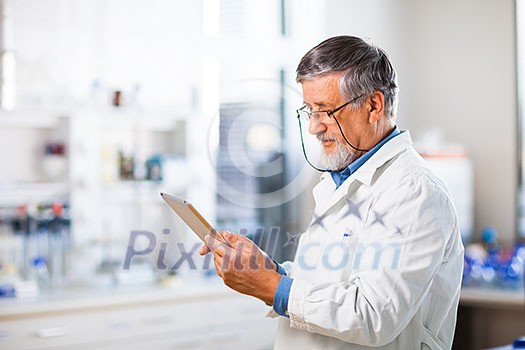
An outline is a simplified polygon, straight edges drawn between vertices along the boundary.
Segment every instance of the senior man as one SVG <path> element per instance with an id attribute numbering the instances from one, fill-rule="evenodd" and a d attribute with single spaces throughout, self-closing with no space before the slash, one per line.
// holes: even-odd
<path id="1" fill-rule="evenodd" d="M 297 82 L 302 85 L 304 106 L 298 110 L 298 116 L 309 123 L 308 131 L 320 140 L 323 150 L 324 173 L 313 191 L 315 207 L 311 224 L 301 236 L 294 261 L 277 265 L 244 236 L 222 231 L 222 240 L 209 236 L 200 254 L 213 253 L 216 271 L 228 286 L 242 293 L 256 297 L 273 307 L 272 314 L 280 318 L 274 349 L 451 349 L 455 326 L 463 264 L 463 251 L 455 209 L 445 185 L 434 175 L 414 149 L 408 131 L 401 131 L 395 124 L 398 91 L 396 73 L 384 51 L 376 46 L 357 37 L 340 36 L 326 40 L 306 53 L 297 67 Z"/>

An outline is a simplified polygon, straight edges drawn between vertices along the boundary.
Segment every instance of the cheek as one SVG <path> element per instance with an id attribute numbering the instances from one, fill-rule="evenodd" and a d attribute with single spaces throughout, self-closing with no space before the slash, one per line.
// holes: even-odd
<path id="1" fill-rule="evenodd" d="M 338 126 L 335 123 L 328 126 L 326 132 L 327 135 L 334 137 L 339 140 L 341 137 L 341 131 L 340 131 Z M 340 126 L 343 128 L 343 125 Z M 343 130 L 344 132 L 344 129 Z"/>
<path id="2" fill-rule="evenodd" d="M 345 123 L 341 124 L 341 128 L 344 133 L 346 137 L 350 137 L 355 136 L 362 135 L 368 124 L 366 123 L 368 122 L 367 117 L 363 116 L 355 116 L 351 123 Z M 340 131 L 338 130 L 339 135 L 340 135 Z"/>
<path id="3" fill-rule="evenodd" d="M 341 124 L 341 130 L 340 130 L 336 123 L 335 125 L 331 125 L 329 129 L 327 130 L 327 134 L 335 138 L 340 145 L 346 145 L 346 141 L 344 139 L 342 133 L 341 135 L 341 131 L 342 130 L 344 134 L 347 139 L 351 138 L 352 136 L 355 132 L 352 128 L 346 127 L 345 125 Z"/>

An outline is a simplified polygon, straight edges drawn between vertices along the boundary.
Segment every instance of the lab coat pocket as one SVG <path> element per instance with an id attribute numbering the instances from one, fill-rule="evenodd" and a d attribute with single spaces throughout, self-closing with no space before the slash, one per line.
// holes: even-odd
<path id="1" fill-rule="evenodd" d="M 328 277 L 330 281 L 348 281 L 354 262 L 356 246 L 358 241 L 358 239 L 353 231 L 349 227 L 343 223 L 339 223 L 334 226 L 331 232 L 330 238 L 322 250 L 322 254 L 319 260 L 319 264 L 324 270 L 325 275 Z"/>
<path id="2" fill-rule="evenodd" d="M 423 350 L 443 350 L 447 349 L 447 348 L 443 342 L 435 335 L 428 329 L 425 327 L 423 327 L 423 332 L 421 341 L 421 345 L 420 349 Z"/>

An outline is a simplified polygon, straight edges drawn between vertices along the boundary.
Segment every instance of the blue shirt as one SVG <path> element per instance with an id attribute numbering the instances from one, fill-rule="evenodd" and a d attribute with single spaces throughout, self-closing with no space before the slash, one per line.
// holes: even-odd
<path id="1" fill-rule="evenodd" d="M 335 183 L 337 188 L 352 174 L 358 169 L 374 154 L 385 144 L 391 139 L 401 133 L 397 125 L 392 132 L 380 142 L 367 152 L 349 165 L 348 167 L 338 172 L 330 172 L 331 177 Z M 284 317 L 289 317 L 287 314 L 287 307 L 293 279 L 287 276 L 284 268 L 278 264 L 277 272 L 283 275 L 280 280 L 275 293 L 273 303 L 273 308 L 275 312 Z"/>
<path id="2" fill-rule="evenodd" d="M 394 130 L 386 137 L 384 139 L 363 155 L 353 162 L 346 168 L 338 172 L 330 172 L 331 177 L 335 183 L 337 188 L 352 174 L 358 169 L 374 154 L 387 142 L 394 137 L 400 134 L 399 127 L 395 126 Z"/>

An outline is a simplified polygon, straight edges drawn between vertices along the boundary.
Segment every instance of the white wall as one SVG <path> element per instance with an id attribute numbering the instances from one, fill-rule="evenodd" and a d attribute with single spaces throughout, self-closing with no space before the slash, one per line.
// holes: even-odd
<path id="1" fill-rule="evenodd" d="M 495 226 L 499 231 L 501 240 L 507 244 L 512 243 L 515 233 L 517 167 L 516 118 L 515 5 L 514 0 L 450 0 L 432 1 L 410 0 L 391 0 L 349 1 L 327 0 L 327 35 L 350 34 L 370 37 L 379 45 L 388 51 L 398 71 L 400 87 L 399 125 L 403 128 L 410 128 L 413 137 L 430 128 L 439 127 L 449 140 L 460 142 L 464 145 L 474 161 L 475 177 L 475 234 L 487 225 Z"/>
<path id="2" fill-rule="evenodd" d="M 179 110 L 188 108 L 191 101 L 192 86 L 200 72 L 196 51 L 191 49 L 188 42 L 195 39 L 201 31 L 201 1 L 131 0 L 13 0 L 14 49 L 17 57 L 17 106 L 40 107 L 44 105 L 85 105 L 91 92 L 93 82 L 97 80 L 101 91 L 123 90 L 125 98 L 133 93 L 135 86 L 139 86 L 141 102 L 148 105 L 167 107 L 177 106 Z"/>
<path id="3" fill-rule="evenodd" d="M 505 241 L 509 242 L 515 233 L 516 147 L 516 122 L 514 0 L 366 0 L 315 0 L 303 1 L 293 0 L 290 32 L 301 41 L 289 47 L 277 42 L 268 52 L 303 52 L 319 42 L 309 15 L 326 21 L 326 36 L 349 34 L 369 37 L 388 51 L 399 74 L 400 92 L 399 126 L 409 128 L 415 137 L 429 127 L 441 127 L 448 139 L 463 143 L 474 159 L 476 182 L 475 230 L 491 224 L 497 227 Z M 190 86 L 198 84 L 199 68 L 187 69 L 190 58 L 185 40 L 179 34 L 182 27 L 197 32 L 202 24 L 188 19 L 200 17 L 200 1 L 186 9 L 186 15 L 176 10 L 183 2 L 147 1 L 63 0 L 21 0 L 14 2 L 15 38 L 18 68 L 19 104 L 39 105 L 40 100 L 57 103 L 67 103 L 63 97 L 76 97 L 80 99 L 88 93 L 93 79 L 104 78 L 105 87 L 129 89 L 136 81 L 141 81 L 143 97 L 154 96 L 150 101 L 160 104 L 168 101 L 179 108 L 190 103 Z M 213 45 L 198 45 L 202 52 L 213 51 Z M 144 35 L 142 28 L 150 28 L 153 35 Z M 252 52 L 252 46 L 243 46 L 243 52 Z M 171 35 L 176 37 L 169 43 L 164 38 Z M 141 21 L 142 15 L 156 20 Z M 122 14 L 130 20 L 116 20 Z M 255 40 L 254 47 L 260 44 L 260 40 Z"/>

